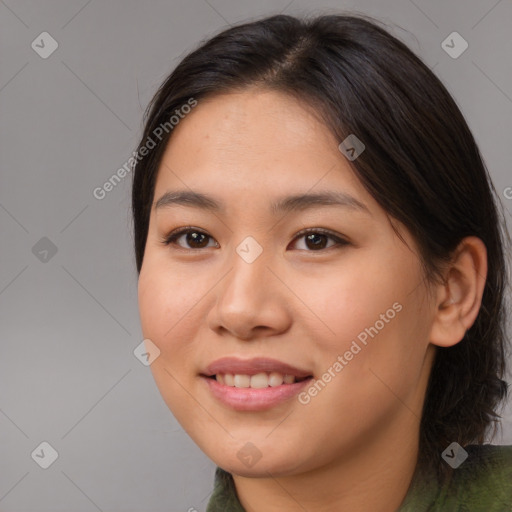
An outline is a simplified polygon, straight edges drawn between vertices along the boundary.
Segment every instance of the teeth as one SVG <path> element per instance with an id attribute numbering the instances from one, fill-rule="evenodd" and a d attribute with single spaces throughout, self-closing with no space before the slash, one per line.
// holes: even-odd
<path id="1" fill-rule="evenodd" d="M 242 375 L 236 374 L 234 376 L 234 386 L 240 388 L 246 388 L 250 387 L 250 376 L 246 375 Z"/>
<path id="2" fill-rule="evenodd" d="M 292 375 L 285 375 L 284 378 L 284 383 L 286 384 L 290 384 L 294 382 L 295 381 L 295 377 Z"/>
<path id="3" fill-rule="evenodd" d="M 251 376 L 250 381 L 250 387 L 253 388 L 264 388 L 268 387 L 269 383 L 269 379 L 266 373 L 261 373 Z"/>
<path id="4" fill-rule="evenodd" d="M 227 386 L 241 388 L 253 388 L 258 389 L 265 388 L 269 386 L 274 387 L 284 384 L 291 384 L 297 381 L 294 375 L 284 375 L 277 372 L 263 373 L 263 372 L 251 376 L 242 374 L 216 374 L 216 381 Z"/>
<path id="5" fill-rule="evenodd" d="M 283 384 L 284 378 L 282 374 L 275 372 L 273 372 L 269 374 L 268 380 L 268 384 L 273 387 Z"/>

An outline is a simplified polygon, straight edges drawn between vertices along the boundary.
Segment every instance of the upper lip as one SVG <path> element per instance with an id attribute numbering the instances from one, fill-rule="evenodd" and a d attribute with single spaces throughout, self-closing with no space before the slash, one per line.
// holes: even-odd
<path id="1" fill-rule="evenodd" d="M 249 359 L 246 360 L 233 357 L 224 357 L 213 362 L 206 367 L 203 374 L 209 377 L 219 374 L 230 374 L 253 375 L 264 372 L 276 372 L 285 375 L 292 375 L 299 378 L 312 376 L 311 372 L 300 369 L 278 360 L 261 357 Z"/>

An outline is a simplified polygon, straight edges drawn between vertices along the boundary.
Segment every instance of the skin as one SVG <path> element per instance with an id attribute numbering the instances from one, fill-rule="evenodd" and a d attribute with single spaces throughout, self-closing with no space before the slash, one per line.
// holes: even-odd
<path id="1" fill-rule="evenodd" d="M 158 171 L 153 205 L 168 190 L 186 189 L 206 193 L 225 203 L 225 211 L 213 213 L 180 204 L 151 211 L 145 254 L 139 280 L 139 306 L 143 333 L 161 352 L 150 367 L 163 399 L 187 433 L 216 464 L 232 473 L 241 503 L 248 512 L 307 510 L 323 511 L 396 511 L 407 492 L 418 457 L 419 421 L 436 346 L 450 346 L 460 341 L 478 314 L 487 269 L 485 246 L 478 238 L 466 237 L 444 272 L 445 282 L 429 286 L 424 278 L 415 242 L 405 228 L 395 221 L 408 245 L 398 239 L 384 210 L 357 180 L 350 163 L 338 149 L 339 142 L 306 105 L 282 93 L 251 89 L 240 93 L 224 94 L 200 101 L 197 107 L 175 128 Z M 365 328 L 372 327 L 395 302 L 403 307 L 317 395 L 304 405 L 295 397 L 267 411 L 235 411 L 214 399 L 200 374 L 209 363 L 223 356 L 275 358 L 309 371 L 318 380 Z M 349 194 L 365 205 L 368 211 L 338 206 L 320 207 L 274 216 L 269 210 L 269 203 L 288 194 L 334 190 Z M 325 248 L 318 249 L 296 234 L 304 228 L 327 228 L 349 242 L 341 246 L 328 237 Z M 184 235 L 171 246 L 161 242 L 173 230 L 191 225 L 210 235 L 199 249 Z M 264 250 L 250 265 L 235 250 L 248 235 L 254 237 Z M 262 454 L 260 460 L 250 468 L 236 456 L 248 441 Z"/>

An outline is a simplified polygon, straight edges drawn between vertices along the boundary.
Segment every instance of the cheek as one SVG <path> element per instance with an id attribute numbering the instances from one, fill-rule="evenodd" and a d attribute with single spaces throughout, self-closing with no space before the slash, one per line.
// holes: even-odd
<path id="1" fill-rule="evenodd" d="M 416 260 L 403 255 L 399 257 L 395 254 L 393 258 L 384 256 L 378 259 L 357 258 L 337 273 L 333 272 L 329 279 L 318 279 L 313 293 L 309 294 L 311 310 L 318 312 L 318 318 L 311 315 L 310 332 L 318 331 L 318 325 L 324 335 L 315 338 L 315 352 L 317 356 L 317 370 L 328 378 L 324 371 L 338 375 L 318 403 L 322 402 L 328 410 L 336 402 L 341 409 L 359 411 L 362 404 L 370 404 L 377 409 L 388 401 L 397 401 L 396 395 L 405 398 L 415 385 L 420 375 L 428 342 L 429 319 L 421 269 Z"/>
<path id="2" fill-rule="evenodd" d="M 323 304 L 324 320 L 336 334 L 322 338 L 322 361 L 326 371 L 342 356 L 342 368 L 337 375 L 342 375 L 331 388 L 332 395 L 323 397 L 341 404 L 343 409 L 360 410 L 362 404 L 370 404 L 377 409 L 394 403 L 407 402 L 410 391 L 415 388 L 421 372 L 428 343 L 429 319 L 421 272 L 416 265 L 410 266 L 403 265 L 400 269 L 391 263 L 374 270 L 346 276 L 335 284 L 339 291 L 334 294 L 332 282 L 324 288 L 326 293 L 330 293 Z"/>
<path id="3" fill-rule="evenodd" d="M 179 319 L 184 317 L 185 313 L 189 309 L 187 297 L 188 289 L 174 277 L 175 273 L 148 258 L 144 263 L 139 277 L 138 288 L 138 298 L 141 323 L 144 336 L 151 339 L 161 350 L 165 350 L 168 340 L 172 340 L 180 325 Z"/>
<path id="4" fill-rule="evenodd" d="M 156 343 L 160 343 L 163 335 L 170 326 L 170 319 L 166 311 L 172 310 L 172 295 L 164 292 L 168 287 L 167 278 L 158 271 L 158 267 L 151 264 L 151 261 L 145 261 L 141 270 L 138 283 L 138 297 L 139 311 L 142 329 L 144 337 L 149 338 Z"/>
<path id="5" fill-rule="evenodd" d="M 166 262 L 150 256 L 144 263 L 139 277 L 138 288 L 138 300 L 141 325 L 144 337 L 150 339 L 158 346 L 165 361 L 169 362 L 175 362 L 191 353 L 196 345 L 198 330 L 204 322 L 204 312 L 200 304 L 215 281 L 203 272 L 204 278 L 197 278 L 197 272 L 193 272 L 182 266 L 170 265 Z"/>
<path id="6" fill-rule="evenodd" d="M 320 349 L 332 353 L 348 349 L 352 341 L 360 336 L 360 340 L 372 339 L 367 329 L 373 334 L 389 331 L 391 326 L 399 321 L 402 314 L 396 310 L 405 308 L 405 304 L 413 295 L 408 295 L 420 278 L 416 266 L 406 261 L 398 262 L 388 257 L 374 258 L 365 258 L 363 254 L 352 257 L 344 261 L 344 265 L 330 271 L 328 275 L 319 275 L 307 280 L 298 281 L 297 294 L 315 315 L 305 315 L 310 321 L 312 330 L 320 330 L 326 334 L 321 338 Z"/>
<path id="7" fill-rule="evenodd" d="M 187 380 L 189 376 L 185 375 L 186 365 L 182 365 L 184 360 L 193 360 L 191 356 L 195 350 L 194 338 L 198 321 L 194 316 L 195 310 L 193 306 L 197 303 L 199 291 L 186 285 L 178 276 L 179 274 L 163 265 L 157 264 L 149 257 L 144 263 L 139 276 L 138 291 L 139 310 L 143 337 L 151 340 L 160 349 L 160 354 L 150 366 L 153 377 L 165 402 L 182 426 L 188 425 L 187 418 L 193 418 L 195 403 L 184 390 L 188 387 Z"/>

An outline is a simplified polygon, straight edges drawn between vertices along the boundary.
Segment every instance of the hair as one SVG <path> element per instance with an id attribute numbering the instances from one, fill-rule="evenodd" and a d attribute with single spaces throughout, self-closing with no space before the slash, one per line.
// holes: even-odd
<path id="1" fill-rule="evenodd" d="M 434 468 L 439 479 L 451 471 L 440 455 L 453 440 L 464 446 L 473 443 L 484 444 L 487 431 L 493 424 L 495 433 L 499 420 L 498 407 L 507 395 L 507 384 L 504 380 L 506 355 L 505 293 L 507 284 L 507 266 L 504 247 L 506 232 L 493 185 L 473 136 L 460 110 L 443 84 L 407 46 L 378 25 L 375 19 L 361 15 L 326 15 L 301 19 L 286 15 L 275 15 L 229 28 L 209 39 L 185 57 L 165 80 L 148 106 L 144 117 L 145 125 L 138 151 L 150 140 L 158 127 L 166 123 L 176 110 L 189 101 L 254 88 L 287 93 L 313 109 L 340 142 L 353 133 L 364 142 L 365 150 L 351 165 L 359 180 L 392 219 L 396 219 L 408 229 L 416 243 L 427 284 L 439 281 L 442 269 L 464 237 L 473 235 L 481 239 L 487 248 L 488 271 L 481 307 L 475 322 L 458 344 L 448 348 L 437 347 L 421 417 L 418 468 Z M 141 271 L 158 167 L 172 130 L 167 131 L 151 152 L 134 165 L 132 197 L 136 270 Z"/>

